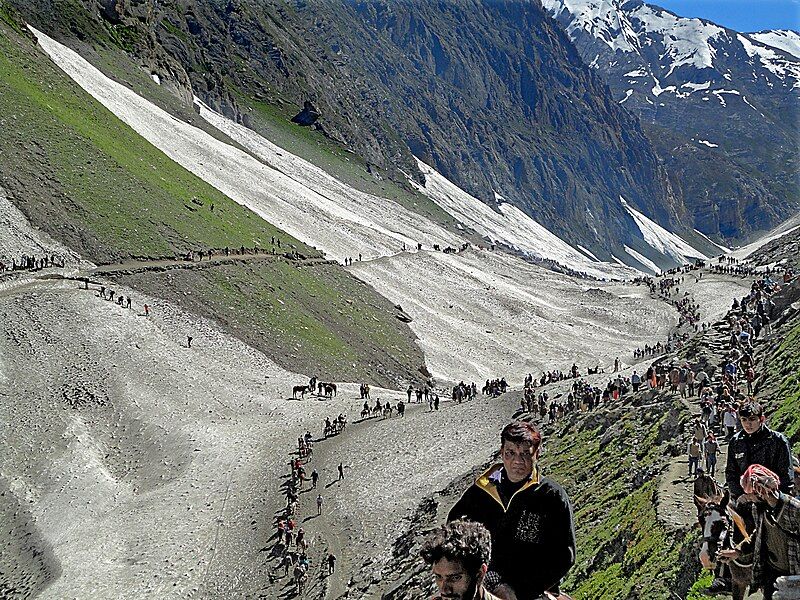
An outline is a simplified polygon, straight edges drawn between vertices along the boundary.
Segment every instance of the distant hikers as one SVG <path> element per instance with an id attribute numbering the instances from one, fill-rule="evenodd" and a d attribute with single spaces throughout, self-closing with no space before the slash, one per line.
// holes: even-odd
<path id="1" fill-rule="evenodd" d="M 420 553 L 424 561 L 430 568 L 439 593 L 433 600 L 500 600 L 490 592 L 484 586 L 491 557 L 491 537 L 489 532 L 483 525 L 473 522 L 457 521 L 435 529 L 424 541 Z"/>
<path id="2" fill-rule="evenodd" d="M 464 519 L 481 523 L 492 533 L 491 559 L 488 566 L 491 584 L 489 591 L 501 597 L 514 593 L 521 600 L 530 600 L 547 592 L 558 594 L 560 582 L 575 562 L 575 532 L 572 510 L 568 497 L 559 484 L 541 475 L 537 463 L 542 438 L 538 430 L 529 422 L 515 421 L 506 426 L 501 433 L 500 454 L 503 462 L 493 466 L 479 477 L 450 511 L 447 522 Z"/>

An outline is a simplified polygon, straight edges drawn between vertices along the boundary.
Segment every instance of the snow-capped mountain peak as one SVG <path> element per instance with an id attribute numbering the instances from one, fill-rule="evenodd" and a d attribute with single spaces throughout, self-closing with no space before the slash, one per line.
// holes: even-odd
<path id="1" fill-rule="evenodd" d="M 664 91 L 681 98 L 691 95 L 693 90 L 681 89 L 682 83 L 691 82 L 698 84 L 710 80 L 730 80 L 737 76 L 770 86 L 784 86 L 790 89 L 800 86 L 800 61 L 796 58 L 800 49 L 800 35 L 791 31 L 762 32 L 758 34 L 741 34 L 703 19 L 681 17 L 665 9 L 637 0 L 542 0 L 544 7 L 559 21 L 593 67 L 625 74 L 641 73 L 630 77 L 629 86 L 636 93 L 637 88 L 648 91 L 650 96 L 660 96 Z"/>

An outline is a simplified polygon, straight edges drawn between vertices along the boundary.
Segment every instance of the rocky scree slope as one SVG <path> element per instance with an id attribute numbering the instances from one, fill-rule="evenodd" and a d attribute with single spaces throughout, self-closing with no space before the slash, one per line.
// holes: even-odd
<path id="1" fill-rule="evenodd" d="M 299 116 L 365 159 L 371 169 L 384 170 L 397 179 L 422 178 L 412 153 L 484 201 L 494 204 L 497 192 L 564 239 L 589 249 L 602 260 L 625 255 L 622 243 L 655 260 L 630 215 L 621 207 L 620 195 L 639 210 L 670 228 L 680 228 L 685 212 L 637 119 L 617 105 L 601 80 L 584 65 L 573 46 L 537 3 L 525 2 L 395 3 L 359 0 L 345 3 L 225 1 L 73 0 L 14 2 L 32 24 L 64 41 L 119 47 L 133 54 L 143 66 L 186 98 L 191 90 L 213 108 L 258 130 L 257 108 L 272 107 Z"/>
<path id="2" fill-rule="evenodd" d="M 566 30 L 583 58 L 605 79 L 616 101 L 638 116 L 669 173 L 674 187 L 686 202 L 694 226 L 705 234 L 730 240 L 744 239 L 759 231 L 769 230 L 800 208 L 800 187 L 797 139 L 800 110 L 800 59 L 789 51 L 796 46 L 797 35 L 790 32 L 742 34 L 702 19 L 680 17 L 659 7 L 636 0 L 543 0 L 543 4 Z"/>

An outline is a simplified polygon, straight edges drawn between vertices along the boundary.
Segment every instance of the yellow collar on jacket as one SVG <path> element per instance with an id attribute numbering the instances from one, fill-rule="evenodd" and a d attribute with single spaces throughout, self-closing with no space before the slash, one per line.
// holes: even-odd
<path id="1" fill-rule="evenodd" d="M 507 511 L 507 507 L 503 503 L 498 492 L 496 483 L 499 479 L 500 471 L 503 467 L 502 462 L 491 467 L 478 477 L 475 483 L 476 486 L 491 496 L 503 508 L 504 512 Z M 520 489 L 515 492 L 509 500 L 509 505 L 515 496 L 524 490 L 539 484 L 540 482 L 540 472 L 537 464 L 534 467 L 530 478 Z"/>

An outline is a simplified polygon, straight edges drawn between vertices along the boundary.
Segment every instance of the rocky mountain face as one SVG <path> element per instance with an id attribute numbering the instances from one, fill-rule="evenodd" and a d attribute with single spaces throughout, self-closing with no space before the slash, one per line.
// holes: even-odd
<path id="1" fill-rule="evenodd" d="M 639 116 L 644 128 L 667 167 L 673 183 L 684 198 L 695 227 L 704 233 L 734 240 L 770 228 L 800 208 L 800 187 L 797 137 L 800 112 L 800 61 L 797 57 L 798 35 L 794 32 L 763 32 L 756 34 L 742 34 L 701 19 L 686 19 L 640 0 L 543 0 L 543 5 L 566 30 L 586 62 L 605 78 L 617 102 Z"/>
<path id="2" fill-rule="evenodd" d="M 187 96 L 191 91 L 216 110 L 249 125 L 249 111 L 258 103 L 292 109 L 297 120 L 325 132 L 395 179 L 422 178 L 412 153 L 482 200 L 493 205 L 498 194 L 571 243 L 586 247 L 601 259 L 625 255 L 623 243 L 656 261 L 662 260 L 645 242 L 620 197 L 659 223 L 681 230 L 687 213 L 636 117 L 618 105 L 601 79 L 585 65 L 568 38 L 535 1 L 394 2 L 363 0 L 335 2 L 228 0 L 20 0 L 15 4 L 34 25 L 64 40 L 82 38 L 123 47 L 162 82 Z"/>

